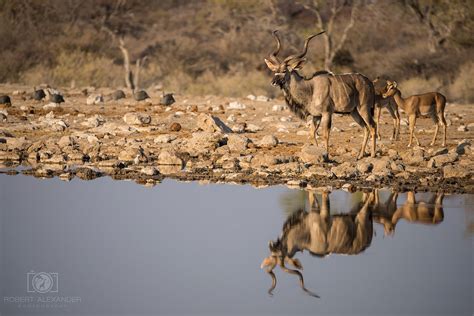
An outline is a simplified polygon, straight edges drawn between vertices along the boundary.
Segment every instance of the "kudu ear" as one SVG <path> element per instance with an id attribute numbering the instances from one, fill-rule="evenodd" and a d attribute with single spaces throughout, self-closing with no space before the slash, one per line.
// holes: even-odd
<path id="1" fill-rule="evenodd" d="M 278 71 L 279 67 L 280 66 L 271 60 L 265 58 L 264 60 L 267 66 L 271 71 L 276 72 Z"/>
<path id="2" fill-rule="evenodd" d="M 262 269 L 266 267 L 274 267 L 276 264 L 276 257 L 272 256 L 267 256 L 262 262 L 260 268 Z"/>
<path id="3" fill-rule="evenodd" d="M 293 59 L 287 62 L 287 66 L 290 71 L 295 70 L 300 70 L 305 61 L 306 63 L 306 58 L 299 58 L 297 59 Z"/>

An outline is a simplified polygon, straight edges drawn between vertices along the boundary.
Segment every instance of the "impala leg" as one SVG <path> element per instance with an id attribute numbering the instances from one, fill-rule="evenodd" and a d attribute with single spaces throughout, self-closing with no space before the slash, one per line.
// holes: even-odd
<path id="1" fill-rule="evenodd" d="M 435 143 L 439 128 L 439 124 L 437 121 L 436 125 L 434 135 L 432 140 L 430 144 L 430 146 L 433 146 Z"/>
<path id="2" fill-rule="evenodd" d="M 392 118 L 393 122 L 393 128 L 391 140 L 396 140 L 398 135 L 398 131 L 400 122 L 398 115 L 398 111 L 396 112 L 390 105 L 387 107 Z"/>
<path id="3" fill-rule="evenodd" d="M 417 138 L 415 134 L 416 115 L 410 115 L 409 118 L 409 127 L 410 131 L 409 142 L 408 147 L 411 147 L 412 143 L 412 139 L 414 138 L 418 146 L 420 146 L 419 140 Z"/>
<path id="4" fill-rule="evenodd" d="M 440 113 L 439 116 L 439 121 L 440 121 L 443 128 L 443 140 L 442 145 L 443 147 L 446 146 L 446 136 L 447 124 L 444 115 L 444 113 Z"/>
<path id="5" fill-rule="evenodd" d="M 381 112 L 381 107 L 377 105 L 375 107 L 375 115 L 374 115 L 376 119 L 377 133 L 377 139 L 380 140 L 381 140 L 380 131 L 380 124 L 379 124 Z"/>

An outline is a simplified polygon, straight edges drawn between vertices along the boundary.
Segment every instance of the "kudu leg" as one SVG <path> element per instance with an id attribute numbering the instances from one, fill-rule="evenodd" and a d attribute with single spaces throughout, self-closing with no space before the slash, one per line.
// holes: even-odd
<path id="1" fill-rule="evenodd" d="M 329 140 L 331 125 L 332 119 L 332 115 L 329 113 L 325 113 L 327 114 L 323 114 L 321 119 L 321 123 L 323 130 L 323 134 L 324 144 L 328 157 L 329 155 Z"/>
<path id="2" fill-rule="evenodd" d="M 371 135 L 372 144 L 371 145 L 371 157 L 373 158 L 375 157 L 376 145 L 376 139 L 375 135 L 377 130 L 377 127 L 374 121 L 373 117 L 372 112 L 367 106 L 365 107 L 364 108 L 362 104 L 361 107 L 357 109 L 357 110 L 364 121 L 367 128 Z M 366 144 L 364 144 L 364 151 L 365 153 L 365 148 Z"/>
<path id="3" fill-rule="evenodd" d="M 353 110 L 355 111 L 351 112 L 351 115 L 356 123 L 360 125 L 364 130 L 364 137 L 360 151 L 358 156 L 357 159 L 362 159 L 365 153 L 365 150 L 368 139 L 368 130 L 366 125 L 363 119 L 357 110 Z"/>
<path id="4" fill-rule="evenodd" d="M 318 146 L 317 136 L 317 132 L 319 128 L 321 121 L 321 116 L 314 116 L 311 118 L 310 127 L 310 137 L 313 137 L 314 141 L 316 146 Z"/>

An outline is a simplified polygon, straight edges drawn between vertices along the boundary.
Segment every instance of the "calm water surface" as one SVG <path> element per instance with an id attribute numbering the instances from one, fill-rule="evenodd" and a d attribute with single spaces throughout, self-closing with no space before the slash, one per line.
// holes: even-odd
<path id="1" fill-rule="evenodd" d="M 102 178 L 92 181 L 75 180 L 65 183 L 57 179 L 41 180 L 32 177 L 0 175 L 0 315 L 36 314 L 101 315 L 132 314 L 234 314 L 303 315 L 324 314 L 397 315 L 472 315 L 474 296 L 473 243 L 474 199 L 473 195 L 391 194 L 388 190 L 367 194 L 338 191 L 314 195 L 280 186 L 261 189 L 245 186 L 187 183 L 167 181 L 150 189 L 133 183 Z M 277 265 L 273 270 L 278 281 L 271 297 L 267 292 L 273 280 L 260 266 L 265 258 L 271 258 L 269 241 L 276 245 L 280 236 L 280 244 L 303 250 L 289 259 L 300 259 L 306 287 L 321 298 L 310 297 L 300 288 L 297 275 L 286 273 Z M 322 247 L 314 230 L 328 238 Z"/>

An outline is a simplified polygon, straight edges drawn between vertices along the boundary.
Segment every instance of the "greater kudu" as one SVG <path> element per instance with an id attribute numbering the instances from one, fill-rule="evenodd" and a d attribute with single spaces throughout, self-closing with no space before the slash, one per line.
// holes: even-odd
<path id="1" fill-rule="evenodd" d="M 277 56 L 282 46 L 276 30 L 273 34 L 277 47 L 265 61 L 268 67 L 274 74 L 272 84 L 282 89 L 286 102 L 291 110 L 302 119 L 311 118 L 311 132 L 317 145 L 316 134 L 320 123 L 323 129 L 323 136 L 326 152 L 328 152 L 332 113 L 350 114 L 353 118 L 364 130 L 364 137 L 358 159 L 363 158 L 370 131 L 372 139 L 371 157 L 375 157 L 376 137 L 375 139 L 376 127 L 373 117 L 374 113 L 374 88 L 372 82 L 363 75 L 356 73 L 336 75 L 326 71 L 318 71 L 308 78 L 302 76 L 297 72 L 306 60 L 305 56 L 311 39 L 323 32 L 311 36 L 306 39 L 303 50 L 300 54 L 292 55 L 281 61 Z"/>
<path id="2" fill-rule="evenodd" d="M 270 295 L 276 286 L 276 277 L 273 270 L 277 264 L 282 270 L 288 273 L 298 275 L 302 289 L 310 295 L 318 297 L 305 287 L 302 273 L 298 269 L 302 270 L 303 268 L 299 260 L 293 257 L 298 253 L 306 250 L 314 256 L 323 257 L 331 253 L 355 255 L 365 250 L 371 244 L 373 232 L 372 216 L 369 206 L 371 199 L 367 199 L 360 208 L 345 214 L 330 215 L 329 193 L 323 191 L 321 207 L 318 203 L 314 193 L 308 192 L 309 196 L 310 212 L 298 210 L 289 217 L 284 224 L 281 236 L 275 241 L 269 241 L 270 255 L 264 259 L 261 265 L 272 278 L 272 286 L 268 291 Z M 287 268 L 284 263 L 292 264 L 296 270 Z"/>

